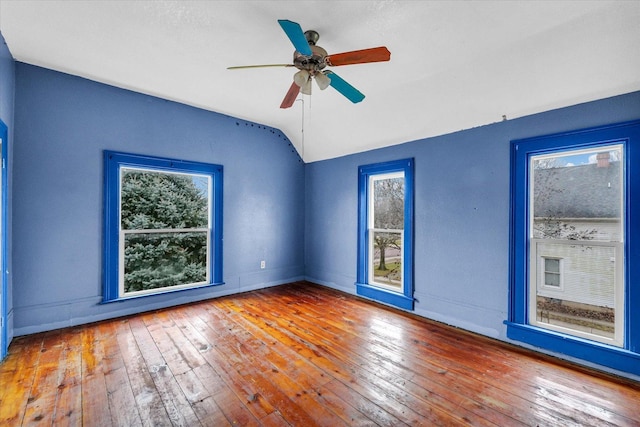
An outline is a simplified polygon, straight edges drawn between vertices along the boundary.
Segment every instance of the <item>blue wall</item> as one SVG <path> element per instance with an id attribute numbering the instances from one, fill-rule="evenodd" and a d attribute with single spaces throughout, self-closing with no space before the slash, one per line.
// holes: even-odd
<path id="1" fill-rule="evenodd" d="M 276 129 L 29 65 L 16 62 L 15 109 L 13 232 L 14 328 L 17 335 L 87 322 L 301 279 L 304 275 L 304 164 L 285 136 Z M 100 305 L 102 290 L 103 174 L 102 153 L 104 149 L 224 165 L 224 285 L 115 303 Z M 266 260 L 266 269 L 260 270 L 260 260 Z"/>
<path id="2" fill-rule="evenodd" d="M 307 280 L 355 294 L 357 239 L 357 166 L 411 157 L 415 158 L 415 293 L 417 314 L 506 341 L 506 328 L 502 322 L 507 319 L 509 267 L 509 204 L 510 144 L 511 140 L 625 121 L 640 118 L 640 92 L 629 94 L 436 137 L 306 165 L 306 190 L 305 259 Z M 427 111 L 424 120 L 429 120 Z"/>

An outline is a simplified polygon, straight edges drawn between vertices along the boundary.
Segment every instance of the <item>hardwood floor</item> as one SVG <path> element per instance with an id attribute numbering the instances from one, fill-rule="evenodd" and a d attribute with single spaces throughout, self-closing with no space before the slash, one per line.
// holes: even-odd
<path id="1" fill-rule="evenodd" d="M 136 426 L 141 425 L 222 426 L 226 425 L 303 426 L 379 425 L 384 426 L 414 425 L 573 426 L 640 425 L 640 383 L 608 376 L 373 304 L 345 294 L 311 284 L 297 283 L 129 317 L 14 339 L 7 358 L 0 366 L 0 425 Z"/>

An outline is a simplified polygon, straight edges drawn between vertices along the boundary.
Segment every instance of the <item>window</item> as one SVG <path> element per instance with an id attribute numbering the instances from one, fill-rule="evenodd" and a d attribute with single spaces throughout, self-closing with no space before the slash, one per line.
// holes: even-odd
<path id="1" fill-rule="evenodd" d="M 387 174 L 373 175 L 369 177 L 370 195 L 369 199 L 368 244 L 369 283 L 377 286 L 395 291 L 401 290 L 403 281 L 402 270 L 404 223 L 404 172 L 398 172 Z"/>
<path id="2" fill-rule="evenodd" d="M 640 175 L 629 166 L 640 162 L 640 121 L 564 134 L 516 141 L 512 142 L 512 216 L 510 306 L 506 332 L 509 338 L 635 374 L 640 374 L 640 306 L 638 274 L 638 245 L 632 238 L 638 235 L 638 219 L 629 208 L 637 199 L 640 188 Z"/>
<path id="3" fill-rule="evenodd" d="M 544 280 L 543 285 L 549 287 L 561 289 L 561 260 L 554 258 L 543 258 L 544 262 Z"/>
<path id="4" fill-rule="evenodd" d="M 413 297 L 413 266 L 412 262 L 413 216 L 413 159 L 363 166 L 359 167 L 359 219 L 357 289 L 358 294 L 403 308 L 412 310 L 414 306 Z"/>
<path id="5" fill-rule="evenodd" d="M 8 302 L 7 293 L 8 289 L 7 248 L 7 179 L 8 174 L 7 169 L 8 159 L 7 161 L 8 145 L 7 137 L 8 131 L 7 127 L 1 119 L 0 121 L 0 153 L 1 161 L 0 184 L 0 361 L 6 356 L 9 344 L 8 339 L 8 325 L 7 318 Z"/>
<path id="6" fill-rule="evenodd" d="M 529 299 L 530 311 L 530 324 L 571 335 L 618 346 L 623 346 L 624 293 L 623 278 L 624 255 L 621 249 L 625 226 L 622 215 L 625 210 L 623 194 L 624 146 L 620 144 L 599 144 L 589 148 L 559 148 L 547 153 L 530 155 L 529 174 L 534 178 L 529 181 L 529 197 L 531 208 L 529 218 L 529 245 L 532 259 L 541 258 L 544 262 L 538 265 L 534 263 L 529 267 L 531 284 L 540 283 L 538 287 L 531 286 Z M 565 272 L 561 276 L 561 266 Z"/>
<path id="7" fill-rule="evenodd" d="M 116 300 L 212 285 L 222 283 L 221 267 L 222 209 L 222 166 L 149 157 L 105 151 L 105 178 L 106 182 L 105 201 L 105 260 L 104 301 Z"/>

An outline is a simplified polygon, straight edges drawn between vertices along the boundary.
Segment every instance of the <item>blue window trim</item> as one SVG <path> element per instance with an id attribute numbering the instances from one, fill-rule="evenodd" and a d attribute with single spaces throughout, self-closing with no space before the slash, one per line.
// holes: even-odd
<path id="1" fill-rule="evenodd" d="M 4 359 L 7 353 L 8 347 L 8 295 L 8 285 L 7 250 L 8 246 L 7 223 L 8 207 L 7 209 L 8 194 L 8 128 L 2 120 L 0 120 L 0 138 L 2 142 L 1 153 L 2 169 L 1 174 L 2 196 L 0 201 L 1 217 L 0 231 L 1 235 L 1 251 L 2 255 L 0 261 L 0 281 L 2 301 L 1 305 L 2 311 L 0 314 L 3 320 L 0 329 L 2 346 L 0 348 L 0 360 Z"/>
<path id="2" fill-rule="evenodd" d="M 393 161 L 362 166 L 358 168 L 358 237 L 356 294 L 407 310 L 414 310 L 413 257 L 414 191 L 414 158 Z M 404 241 L 404 264 L 403 269 L 404 293 L 399 293 L 390 291 L 368 284 L 368 218 L 368 184 L 369 176 L 404 171 L 405 182 Z"/>
<path id="3" fill-rule="evenodd" d="M 571 132 L 511 141 L 511 152 L 510 202 L 511 206 L 510 225 L 510 278 L 508 319 L 504 322 L 507 327 L 507 337 L 537 347 L 636 375 L 640 375 L 640 213 L 635 207 L 640 205 L 640 121 L 633 121 Z M 625 206 L 624 219 L 625 223 L 624 248 L 625 263 L 624 267 L 625 287 L 625 331 L 623 348 L 608 345 L 551 331 L 528 324 L 528 243 L 527 229 L 529 210 L 528 190 L 529 186 L 529 160 L 531 156 L 563 150 L 595 147 L 614 144 L 623 144 L 625 152 L 624 176 L 625 182 Z"/>
<path id="4" fill-rule="evenodd" d="M 104 235 L 103 303 L 148 297 L 173 292 L 186 292 L 193 289 L 224 284 L 222 277 L 222 242 L 223 238 L 222 229 L 222 213 L 223 167 L 218 165 L 109 151 L 104 151 L 104 204 L 105 208 Z M 120 296 L 118 283 L 119 277 L 118 265 L 119 255 L 119 221 L 120 167 L 138 167 L 170 172 L 195 173 L 207 175 L 212 178 L 211 220 L 211 243 L 210 264 L 212 271 L 210 272 L 211 282 L 205 285 L 199 285 L 192 288 L 168 289 L 149 294 L 127 297 Z"/>

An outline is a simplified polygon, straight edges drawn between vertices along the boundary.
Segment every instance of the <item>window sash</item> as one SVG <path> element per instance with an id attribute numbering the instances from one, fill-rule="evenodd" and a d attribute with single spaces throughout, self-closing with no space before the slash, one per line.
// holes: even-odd
<path id="1" fill-rule="evenodd" d="M 379 287 L 393 292 L 404 293 L 405 288 L 404 279 L 404 274 L 402 274 L 402 267 L 404 264 L 404 229 L 388 229 L 374 228 L 376 216 L 375 201 L 375 186 L 376 182 L 392 179 L 402 179 L 404 182 L 404 187 L 406 190 L 406 180 L 404 171 L 398 171 L 394 172 L 388 172 L 369 175 L 368 186 L 368 228 L 367 232 L 368 238 L 368 265 L 370 266 L 368 270 L 368 284 Z M 400 275 L 400 283 L 398 287 L 390 283 L 385 283 L 375 278 L 374 264 L 375 248 L 375 233 L 399 233 L 401 241 L 400 250 L 400 258 L 401 262 Z M 404 216 L 404 205 L 406 201 L 406 194 L 403 192 L 403 218 Z"/>
<path id="2" fill-rule="evenodd" d="M 196 287 L 206 285 L 210 282 L 211 278 L 210 272 L 211 268 L 210 260 L 211 256 L 211 233 L 209 228 L 185 228 L 181 229 L 146 229 L 120 230 L 119 249 L 119 294 L 124 297 L 140 296 L 163 292 L 167 290 L 177 290 Z M 200 233 L 204 234 L 206 241 L 205 268 L 205 280 L 196 282 L 160 287 L 137 291 L 126 291 L 125 287 L 126 283 L 125 279 L 126 267 L 125 257 L 126 239 L 127 235 L 158 234 L 186 234 L 189 233 Z"/>
<path id="3" fill-rule="evenodd" d="M 371 228 L 368 231 L 369 240 L 368 265 L 370 266 L 368 283 L 394 292 L 402 293 L 404 290 L 404 275 L 403 270 L 405 253 L 404 246 L 404 230 Z M 375 252 L 375 233 L 381 233 L 398 234 L 400 241 L 400 267 L 399 271 L 400 277 L 398 286 L 392 283 L 393 279 L 389 279 L 386 283 L 375 277 L 382 277 L 380 276 L 376 276 L 374 267 L 376 263 Z"/>
<path id="4" fill-rule="evenodd" d="M 619 265 L 614 271 L 613 307 L 614 311 L 614 336 L 610 338 L 569 327 L 556 325 L 538 320 L 539 311 L 537 305 L 537 296 L 546 295 L 560 299 L 564 297 L 563 292 L 565 288 L 562 276 L 562 260 L 560 260 L 560 286 L 552 286 L 545 284 L 545 277 L 547 273 L 544 269 L 544 259 L 555 259 L 541 256 L 537 246 L 544 245 L 562 245 L 570 247 L 586 248 L 590 247 L 611 248 L 615 254 L 616 264 L 623 264 L 624 245 L 620 242 L 584 241 L 545 239 L 531 239 L 530 248 L 530 259 L 531 271 L 528 300 L 529 324 L 546 329 L 568 335 L 595 341 L 619 347 L 623 347 L 625 332 L 625 287 L 623 269 Z M 546 293 L 539 288 L 546 289 Z"/>
<path id="5" fill-rule="evenodd" d="M 617 251 L 615 243 L 610 243 L 617 235 L 618 241 L 623 240 L 624 232 L 624 218 L 593 218 L 592 223 L 599 236 L 604 226 L 594 220 L 613 221 L 619 228 L 603 240 L 594 239 L 583 234 L 574 235 L 572 239 L 563 235 L 566 231 L 561 225 L 572 225 L 573 231 L 578 230 L 576 219 L 551 218 L 549 230 L 553 231 L 544 238 L 535 238 L 535 223 L 544 205 L 543 199 L 557 199 L 560 192 L 575 190 L 580 184 L 572 181 L 563 181 L 558 173 L 572 170 L 564 168 L 589 168 L 594 173 L 600 169 L 600 165 L 577 166 L 564 164 L 568 160 L 597 156 L 603 152 L 619 152 L 619 181 L 612 186 L 620 192 L 618 211 L 624 212 L 624 145 L 614 143 L 585 148 L 559 148 L 544 154 L 531 155 L 528 164 L 528 172 L 532 178 L 528 181 L 529 203 L 528 207 L 530 250 L 529 263 L 530 276 L 529 287 L 529 324 L 573 336 L 592 340 L 621 347 L 624 341 L 624 299 L 619 297 L 624 294 L 624 284 L 622 276 L 624 262 L 622 250 Z M 609 299 L 605 295 L 599 298 L 589 295 L 597 291 L 608 293 L 591 281 L 599 276 L 593 268 L 593 263 L 600 264 L 608 262 L 600 256 L 590 255 L 586 263 L 584 252 L 596 247 L 613 249 L 616 255 L 612 280 L 614 327 L 613 337 L 609 337 L 608 327 L 596 321 L 600 307 L 607 307 L 603 301 Z M 545 247 L 565 251 L 571 260 L 571 269 L 583 276 L 580 287 L 575 284 L 563 286 L 564 275 L 559 272 L 547 272 L 547 261 L 557 258 L 544 253 Z M 538 182 L 535 175 L 544 171 L 549 172 L 554 171 L 555 179 Z M 565 312 L 567 304 L 578 304 L 580 315 L 573 317 Z M 545 323 L 538 305 L 551 307 Z M 570 201 L 562 200 L 556 207 L 560 213 L 567 206 L 572 206 Z M 558 285 L 546 283 L 549 277 L 557 278 Z M 549 162 L 540 169 L 536 169 L 537 162 Z M 535 205 L 537 195 L 540 200 L 540 206 Z M 560 300 L 561 304 L 550 303 L 551 300 Z M 558 267 L 562 267 L 563 261 L 558 260 Z M 585 264 L 580 267 L 572 267 L 580 264 Z M 577 251 L 570 248 L 582 248 Z"/>

